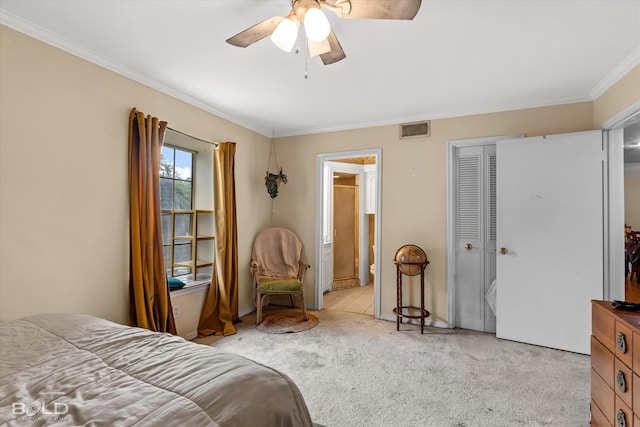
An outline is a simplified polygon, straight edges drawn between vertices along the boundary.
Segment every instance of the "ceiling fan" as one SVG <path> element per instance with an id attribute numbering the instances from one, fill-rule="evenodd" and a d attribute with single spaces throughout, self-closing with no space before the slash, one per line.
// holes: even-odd
<path id="1" fill-rule="evenodd" d="M 229 44 L 240 47 L 246 47 L 260 40 L 269 35 L 276 46 L 287 52 L 291 51 L 297 38 L 300 22 L 304 23 L 306 37 L 308 42 L 310 56 L 320 56 L 325 65 L 337 62 L 345 58 L 346 56 L 327 19 L 321 9 L 328 9 L 335 13 L 338 17 L 348 19 L 383 19 L 412 20 L 416 15 L 421 5 L 421 0 L 292 0 L 292 9 L 286 17 L 276 16 L 265 20 L 245 30 L 226 40 Z"/>

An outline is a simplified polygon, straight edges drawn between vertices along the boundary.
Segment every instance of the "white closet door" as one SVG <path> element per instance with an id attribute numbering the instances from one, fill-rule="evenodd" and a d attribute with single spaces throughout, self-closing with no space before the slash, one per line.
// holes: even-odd
<path id="1" fill-rule="evenodd" d="M 496 278 L 496 255 L 497 215 L 497 165 L 496 144 L 484 147 L 485 179 L 485 218 L 483 225 L 485 231 L 484 244 L 485 263 L 484 276 L 484 294 L 486 295 L 492 283 Z M 496 316 L 493 310 L 485 299 L 485 325 L 484 332 L 496 333 Z M 493 301 L 495 308 L 495 298 Z"/>
<path id="2" fill-rule="evenodd" d="M 455 161 L 456 199 L 455 214 L 456 244 L 456 292 L 455 325 L 462 328 L 495 333 L 495 318 L 485 298 L 486 292 L 495 275 L 495 210 L 491 211 L 491 199 L 495 208 L 495 146 L 471 146 L 457 149 Z"/>
<path id="3" fill-rule="evenodd" d="M 591 327 L 590 300 L 603 298 L 603 152 L 601 131 L 579 133 L 501 141 L 497 142 L 497 280 L 497 337 L 580 353 L 589 354 Z M 499 248 L 504 248 L 508 251 L 503 255 Z"/>

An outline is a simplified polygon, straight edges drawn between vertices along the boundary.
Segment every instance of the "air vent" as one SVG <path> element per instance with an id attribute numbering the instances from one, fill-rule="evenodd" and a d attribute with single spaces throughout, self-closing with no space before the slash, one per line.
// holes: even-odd
<path id="1" fill-rule="evenodd" d="M 403 139 L 418 137 L 426 136 L 430 136 L 431 125 L 430 121 L 424 121 L 422 122 L 418 122 L 402 124 L 400 126 L 400 138 Z"/>

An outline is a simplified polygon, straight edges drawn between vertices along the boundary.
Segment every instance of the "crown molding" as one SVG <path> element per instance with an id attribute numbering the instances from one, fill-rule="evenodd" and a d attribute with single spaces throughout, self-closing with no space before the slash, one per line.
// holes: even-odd
<path id="1" fill-rule="evenodd" d="M 12 13 L 0 8 L 0 24 L 4 25 L 15 30 L 94 64 L 168 95 L 221 118 L 267 137 L 271 139 L 271 131 L 257 128 L 249 123 L 243 122 L 220 111 L 208 104 L 192 96 L 168 86 L 147 76 L 109 61 L 95 52 L 43 28 Z"/>
<path id="2" fill-rule="evenodd" d="M 95 52 L 56 34 L 1 8 L 0 9 L 0 24 L 6 26 L 113 72 L 156 90 L 237 125 L 257 133 L 268 138 L 306 135 L 342 131 L 379 126 L 396 125 L 402 123 L 424 120 L 432 120 L 492 113 L 592 101 L 601 95 L 640 62 L 640 47 L 636 48 L 630 55 L 617 66 L 585 96 L 559 99 L 544 102 L 528 104 L 513 104 L 484 109 L 475 109 L 451 111 L 434 114 L 424 113 L 403 116 L 391 117 L 384 120 L 360 122 L 328 127 L 283 130 L 279 132 L 275 129 L 266 129 L 229 115 L 194 97 L 126 67 L 114 63 L 106 59 Z"/>
<path id="3" fill-rule="evenodd" d="M 640 63 L 640 45 L 634 51 L 615 67 L 589 92 L 592 100 L 595 100 L 603 94 L 636 66 Z"/>
<path id="4" fill-rule="evenodd" d="M 493 108 L 479 109 L 453 110 L 446 112 L 442 112 L 435 114 L 422 113 L 418 114 L 390 117 L 384 120 L 361 122 L 340 126 L 317 128 L 291 129 L 286 131 L 281 131 L 275 130 L 274 137 L 279 138 L 344 131 L 381 126 L 398 125 L 404 123 L 428 120 L 436 120 L 470 116 L 505 112 L 572 104 L 593 101 L 588 95 L 576 97 L 560 98 L 552 101 L 526 104 L 510 104 L 502 106 L 497 106 Z"/>

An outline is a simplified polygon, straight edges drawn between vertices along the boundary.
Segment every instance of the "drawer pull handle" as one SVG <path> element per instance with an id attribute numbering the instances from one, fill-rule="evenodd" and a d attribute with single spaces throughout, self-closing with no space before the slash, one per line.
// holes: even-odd
<path id="1" fill-rule="evenodd" d="M 616 382 L 620 392 L 625 393 L 627 390 L 625 378 L 624 374 L 622 371 L 618 371 L 616 375 Z"/>
<path id="2" fill-rule="evenodd" d="M 620 353 L 625 354 L 627 350 L 626 340 L 625 337 L 624 333 L 620 332 L 617 335 L 616 344 L 617 342 L 617 347 L 620 352 Z"/>
<path id="3" fill-rule="evenodd" d="M 626 420 L 625 413 L 620 409 L 619 409 L 616 415 L 617 425 L 619 427 L 626 427 Z"/>

